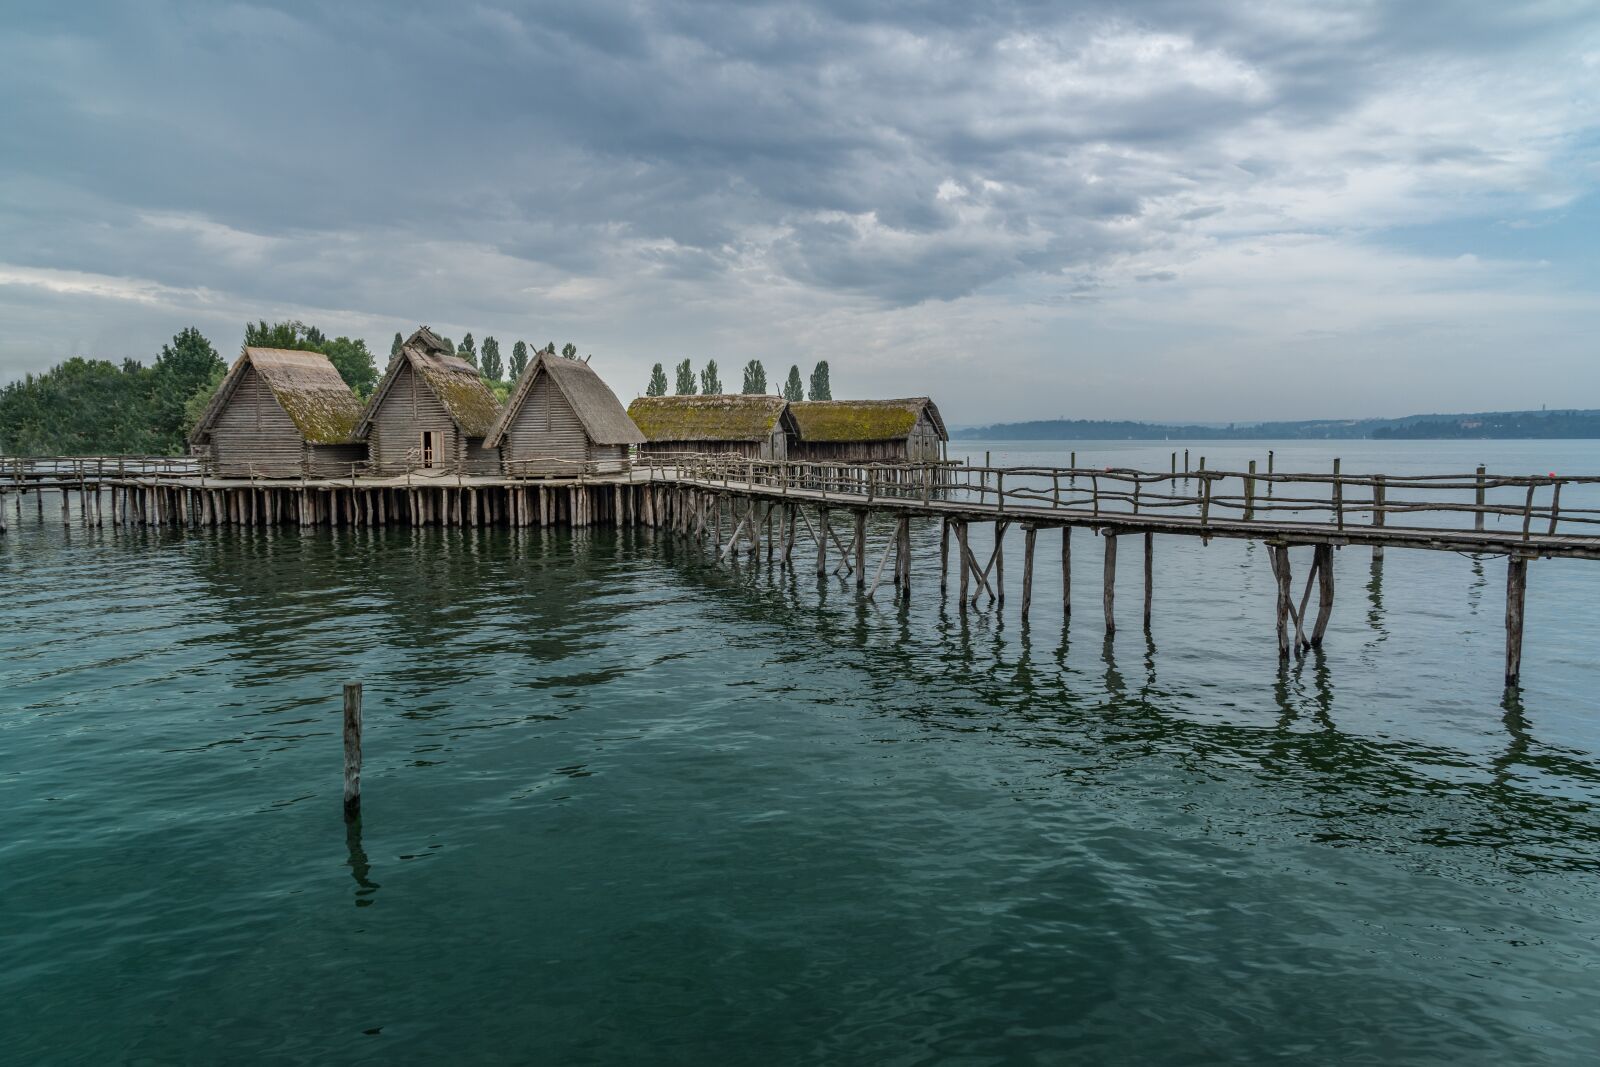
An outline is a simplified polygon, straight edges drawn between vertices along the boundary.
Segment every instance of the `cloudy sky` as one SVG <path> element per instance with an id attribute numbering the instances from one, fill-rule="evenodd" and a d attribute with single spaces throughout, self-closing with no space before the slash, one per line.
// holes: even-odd
<path id="1" fill-rule="evenodd" d="M 231 357 L 247 319 L 293 317 L 364 338 L 384 355 L 393 333 L 426 322 L 447 334 L 577 343 L 626 400 L 643 389 L 651 362 L 717 358 L 727 384 L 753 356 L 774 372 L 828 358 L 837 396 L 934 394 L 953 424 L 1051 416 L 1237 420 L 1600 404 L 1600 10 L 1593 2 L 1359 2 L 937 3 L 409 3 L 207 4 L 9 0 L 0 23 L 0 382 L 74 355 L 148 358 L 177 330 L 194 323 Z"/>

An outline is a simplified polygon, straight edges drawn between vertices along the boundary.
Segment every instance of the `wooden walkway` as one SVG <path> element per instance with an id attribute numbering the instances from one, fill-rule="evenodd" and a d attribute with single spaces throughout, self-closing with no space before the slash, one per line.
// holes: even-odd
<path id="1" fill-rule="evenodd" d="M 1277 638 L 1282 659 L 1322 644 L 1334 598 L 1333 549 L 1342 547 L 1403 548 L 1508 557 L 1505 684 L 1519 684 L 1527 563 L 1538 558 L 1600 559 L 1600 506 L 1600 477 L 1492 475 L 1483 468 L 1462 475 L 1344 475 L 1336 460 L 1328 473 L 1228 471 L 1178 469 L 1176 452 L 1168 473 L 1117 469 L 969 466 L 948 464 L 843 466 L 698 455 L 640 457 L 618 469 L 577 468 L 560 477 L 496 477 L 430 468 L 374 477 L 361 463 L 287 479 L 216 477 L 192 459 L 125 457 L 32 460 L 0 457 L 0 534 L 5 532 L 9 494 L 20 522 L 26 494 L 43 522 L 45 492 L 59 493 L 62 523 L 72 525 L 71 497 L 77 495 L 80 525 L 116 525 L 360 527 L 383 526 L 650 526 L 708 545 L 722 560 L 744 551 L 791 567 L 800 536 L 814 547 L 818 575 L 843 573 L 869 598 L 874 597 L 893 558 L 889 580 L 899 596 L 910 596 L 911 520 L 939 522 L 941 593 L 947 595 L 953 546 L 959 605 L 1004 601 L 1005 535 L 1014 524 L 1022 531 L 1021 614 L 1026 621 L 1032 605 L 1037 537 L 1042 530 L 1060 530 L 1064 614 L 1070 614 L 1071 531 L 1082 528 L 1104 539 L 1103 600 L 1106 632 L 1115 631 L 1114 580 L 1119 540 L 1136 534 L 1143 541 L 1144 626 L 1151 624 L 1154 540 L 1158 535 L 1256 540 L 1267 545 L 1277 587 Z M 868 535 L 872 516 L 894 521 L 869 584 Z M 1310 545 L 1314 555 L 1299 598 L 1294 594 L 1288 549 Z M 972 524 L 993 524 L 992 549 L 986 561 L 974 554 L 968 534 Z M 834 522 L 841 512 L 851 520 L 842 537 Z M 1316 619 L 1307 618 L 1315 590 Z"/>

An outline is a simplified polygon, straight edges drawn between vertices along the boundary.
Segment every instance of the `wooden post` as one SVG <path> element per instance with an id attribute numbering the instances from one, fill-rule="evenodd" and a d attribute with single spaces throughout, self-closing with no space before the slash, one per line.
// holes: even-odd
<path id="1" fill-rule="evenodd" d="M 1286 545 L 1272 545 L 1269 549 L 1273 572 L 1277 582 L 1276 621 L 1279 655 L 1280 660 L 1287 661 L 1290 655 L 1290 642 L 1288 626 L 1292 603 L 1291 579 L 1288 549 Z"/>
<path id="2" fill-rule="evenodd" d="M 1255 482 L 1255 478 L 1257 466 L 1255 460 L 1250 460 L 1249 465 L 1249 474 L 1244 480 L 1244 493 L 1245 497 L 1244 510 L 1244 521 L 1253 521 Z"/>
<path id="3" fill-rule="evenodd" d="M 910 514 L 902 512 L 898 519 L 897 530 L 897 563 L 899 571 L 898 585 L 901 597 L 909 601 L 910 594 L 911 558 Z"/>
<path id="4" fill-rule="evenodd" d="M 999 606 L 1004 605 L 1003 556 L 1003 538 L 1009 524 L 997 522 L 995 526 L 994 536 L 995 540 L 994 555 L 995 582 L 993 594 Z"/>
<path id="5" fill-rule="evenodd" d="M 1342 530 L 1344 525 L 1343 490 L 1341 476 L 1341 459 L 1336 457 L 1333 461 L 1333 472 L 1334 480 L 1332 489 L 1333 499 L 1333 507 L 1335 512 L 1337 527 Z"/>
<path id="6" fill-rule="evenodd" d="M 816 570 L 818 577 L 823 577 L 826 573 L 826 566 L 827 544 L 831 533 L 829 525 L 829 514 L 827 508 L 819 508 L 819 523 L 820 535 L 818 539 L 818 548 Z"/>
<path id="7" fill-rule="evenodd" d="M 1527 558 L 1518 556 L 1511 556 L 1508 560 L 1506 612 L 1505 616 L 1506 626 L 1505 686 L 1509 688 L 1519 688 L 1525 601 Z"/>
<path id="8" fill-rule="evenodd" d="M 1476 480 L 1475 503 L 1477 509 L 1474 519 L 1474 529 L 1481 532 L 1484 528 L 1484 518 L 1483 509 L 1486 499 L 1485 482 L 1486 468 L 1483 464 L 1476 467 Z"/>
<path id="9" fill-rule="evenodd" d="M 1070 619 L 1071 605 L 1070 597 L 1071 589 L 1071 543 L 1072 527 L 1063 525 L 1062 530 L 1061 558 L 1062 568 L 1062 600 L 1064 620 Z"/>
<path id="10" fill-rule="evenodd" d="M 344 684 L 343 727 L 344 759 L 344 778 L 343 809 L 346 820 L 358 818 L 360 813 L 360 779 L 362 760 L 362 683 L 356 682 Z"/>
<path id="11" fill-rule="evenodd" d="M 942 517 L 941 522 L 940 565 L 940 587 L 941 597 L 946 593 L 947 589 L 950 530 L 950 521 L 949 517 Z"/>
<path id="12" fill-rule="evenodd" d="M 1031 604 L 1034 555 L 1037 530 L 1032 525 L 1024 526 L 1024 551 L 1021 610 L 1020 616 L 1024 623 L 1028 620 Z"/>
<path id="13" fill-rule="evenodd" d="M 969 588 L 969 565 L 968 560 L 969 554 L 967 532 L 967 524 L 965 520 L 955 520 L 958 554 L 959 582 L 958 590 L 959 602 L 964 612 L 966 608 Z"/>
<path id="14" fill-rule="evenodd" d="M 865 575 L 867 555 L 866 542 L 867 511 L 863 510 L 856 510 L 854 525 L 856 585 L 858 590 L 865 587 Z"/>
<path id="15" fill-rule="evenodd" d="M 1376 527 L 1384 527 L 1386 518 L 1384 510 L 1386 502 L 1386 496 L 1385 475 L 1374 475 L 1373 500 L 1374 509 L 1372 523 Z M 1384 546 L 1380 544 L 1373 547 L 1373 559 L 1382 559 L 1384 555 Z"/>
<path id="16" fill-rule="evenodd" d="M 1153 588 L 1153 533 L 1148 531 L 1143 534 L 1144 564 L 1143 618 L 1143 629 L 1148 632 L 1151 627 Z"/>
<path id="17" fill-rule="evenodd" d="M 1117 538 L 1115 534 L 1102 530 L 1102 538 L 1104 542 L 1103 603 L 1106 631 L 1108 635 L 1115 632 L 1114 610 L 1116 554 Z"/>
<path id="18" fill-rule="evenodd" d="M 1316 545 L 1316 566 L 1319 582 L 1319 601 L 1318 616 L 1310 642 L 1313 647 L 1321 647 L 1330 618 L 1334 597 L 1333 546 L 1328 544 Z"/>

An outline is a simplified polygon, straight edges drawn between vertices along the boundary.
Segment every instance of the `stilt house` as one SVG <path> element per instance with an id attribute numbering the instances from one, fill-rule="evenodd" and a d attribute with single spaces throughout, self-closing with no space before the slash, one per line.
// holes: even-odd
<path id="1" fill-rule="evenodd" d="M 863 463 L 918 463 L 940 461 L 948 433 L 937 407 L 928 397 L 885 400 L 815 401 L 791 403 L 790 409 L 798 429 L 798 438 L 790 452 L 790 458 L 812 462 Z"/>
<path id="2" fill-rule="evenodd" d="M 646 441 L 613 392 L 585 362 L 568 359 L 547 351 L 538 353 L 517 382 L 511 396 L 485 440 L 485 447 L 499 449 L 504 472 L 510 475 L 555 477 L 620 470 L 627 458 L 629 447 Z"/>
<path id="3" fill-rule="evenodd" d="M 229 477 L 296 477 L 305 474 L 349 475 L 351 464 L 364 460 L 366 451 L 354 434 L 362 413 L 361 404 L 326 356 L 318 352 L 246 347 L 231 367 L 190 436 L 191 451 L 208 459 L 214 472 Z"/>
<path id="4" fill-rule="evenodd" d="M 441 338 L 425 326 L 416 331 L 391 361 L 356 429 L 357 437 L 367 442 L 374 471 L 381 474 L 430 468 L 470 474 L 493 475 L 500 473 L 499 453 L 483 443 L 501 409 L 497 399 L 476 368 L 450 351 Z"/>
<path id="5" fill-rule="evenodd" d="M 789 444 L 798 432 L 787 401 L 777 396 L 731 394 L 640 397 L 631 402 L 627 412 L 647 440 L 640 448 L 641 454 L 686 453 L 737 454 L 748 458 L 781 461 L 789 456 Z"/>

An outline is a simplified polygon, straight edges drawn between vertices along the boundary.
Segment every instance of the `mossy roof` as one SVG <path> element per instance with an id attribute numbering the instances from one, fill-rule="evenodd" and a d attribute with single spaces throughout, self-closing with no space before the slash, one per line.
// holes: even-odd
<path id="1" fill-rule="evenodd" d="M 249 347 L 244 349 L 223 380 L 191 436 L 193 440 L 205 440 L 248 367 L 253 367 L 308 443 L 326 445 L 354 443 L 355 431 L 362 415 L 361 403 L 326 356 L 319 352 Z"/>
<path id="2" fill-rule="evenodd" d="M 804 442 L 855 442 L 886 441 L 906 438 L 926 411 L 941 440 L 949 438 L 937 408 L 928 397 L 882 400 L 844 400 L 795 402 L 789 406 L 798 428 L 799 439 Z"/>
<path id="3" fill-rule="evenodd" d="M 390 391 L 401 369 L 410 365 L 418 378 L 435 394 L 464 437 L 481 439 L 487 436 L 502 409 L 489 384 L 473 366 L 451 352 L 440 337 L 425 326 L 416 331 L 391 361 L 383 379 L 375 390 L 356 432 L 363 439 L 370 433 L 373 418 Z"/>
<path id="4" fill-rule="evenodd" d="M 629 405 L 628 414 L 649 442 L 715 441 L 722 442 L 746 442 L 766 440 L 783 417 L 788 404 L 782 397 L 762 395 L 725 394 L 648 397 L 638 397 Z"/>

